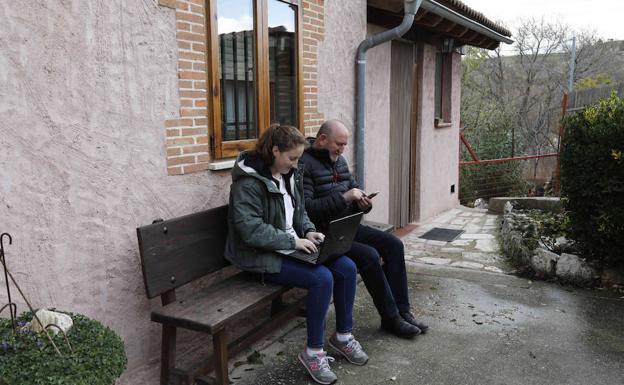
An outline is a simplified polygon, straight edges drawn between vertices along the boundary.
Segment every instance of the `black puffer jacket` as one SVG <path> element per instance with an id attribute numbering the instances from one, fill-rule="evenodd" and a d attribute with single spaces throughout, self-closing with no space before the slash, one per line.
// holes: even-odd
<path id="1" fill-rule="evenodd" d="M 331 220 L 359 211 L 355 204 L 348 204 L 342 195 L 347 191 L 359 186 L 349 171 L 347 161 L 340 155 L 334 163 L 331 159 L 328 150 L 309 147 L 300 158 L 300 168 L 304 173 L 304 195 L 307 214 L 319 231 L 324 231 Z"/>

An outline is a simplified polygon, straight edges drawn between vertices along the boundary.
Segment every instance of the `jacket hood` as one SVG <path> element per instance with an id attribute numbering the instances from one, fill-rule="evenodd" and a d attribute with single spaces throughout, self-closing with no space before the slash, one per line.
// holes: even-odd
<path id="1" fill-rule="evenodd" d="M 232 181 L 234 182 L 242 178 L 249 177 L 255 178 L 261 181 L 266 185 L 269 192 L 280 193 L 278 185 L 276 183 L 277 181 L 272 177 L 270 169 L 266 164 L 263 159 L 257 156 L 254 156 L 253 152 L 249 151 L 244 151 L 239 154 L 232 171 Z M 288 174 L 284 175 L 284 179 L 287 181 L 291 180 L 294 170 L 293 168 Z"/>

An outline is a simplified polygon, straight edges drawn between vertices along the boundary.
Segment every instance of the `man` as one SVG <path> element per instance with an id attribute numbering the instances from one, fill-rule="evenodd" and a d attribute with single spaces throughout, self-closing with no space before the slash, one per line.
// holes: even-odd
<path id="1" fill-rule="evenodd" d="M 304 153 L 300 161 L 304 172 L 304 190 L 306 210 L 310 218 L 321 232 L 325 230 L 331 220 L 359 211 L 367 213 L 372 209 L 372 200 L 361 190 L 349 171 L 347 163 L 342 154 L 349 141 L 349 132 L 343 123 L 337 120 L 329 120 L 321 126 L 311 146 Z M 397 237 L 368 226 L 360 225 L 351 249 L 347 254 L 356 264 L 364 282 L 381 317 L 381 328 L 399 337 L 410 338 L 426 331 L 429 327 L 415 319 L 410 310 L 403 244 Z"/>

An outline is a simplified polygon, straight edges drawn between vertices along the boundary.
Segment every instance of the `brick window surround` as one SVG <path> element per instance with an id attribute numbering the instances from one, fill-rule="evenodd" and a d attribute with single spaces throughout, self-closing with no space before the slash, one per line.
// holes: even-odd
<path id="1" fill-rule="evenodd" d="M 179 175 L 208 170 L 212 157 L 210 152 L 207 89 L 207 46 L 205 6 L 207 0 L 158 0 L 159 6 L 175 9 L 176 23 L 176 37 L 178 49 L 178 86 L 180 101 L 179 117 L 165 120 L 167 169 L 168 175 Z M 324 0 L 301 0 L 303 15 L 303 45 L 304 131 L 307 136 L 315 133 L 324 120 L 324 115 L 318 112 L 318 45 L 324 38 Z"/>

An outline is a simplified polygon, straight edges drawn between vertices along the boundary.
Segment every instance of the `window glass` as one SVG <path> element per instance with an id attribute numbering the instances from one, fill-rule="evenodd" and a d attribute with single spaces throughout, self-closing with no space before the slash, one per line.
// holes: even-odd
<path id="1" fill-rule="evenodd" d="M 438 51 L 436 54 L 435 79 L 435 89 L 434 93 L 435 109 L 435 118 L 442 119 L 442 93 L 443 95 L 442 86 L 444 54 Z"/>
<path id="2" fill-rule="evenodd" d="M 217 0 L 217 25 L 220 57 L 219 58 L 219 75 L 221 94 L 221 124 L 222 140 L 227 141 L 256 138 L 258 134 L 256 117 L 257 113 L 257 104 L 255 74 L 255 45 L 253 0 Z"/>
<path id="3" fill-rule="evenodd" d="M 296 32 L 296 23 L 297 7 L 293 5 L 277 0 L 268 0 L 269 69 L 270 115 L 271 122 L 277 122 L 297 126 L 297 63 L 296 51 L 297 47 Z"/>

